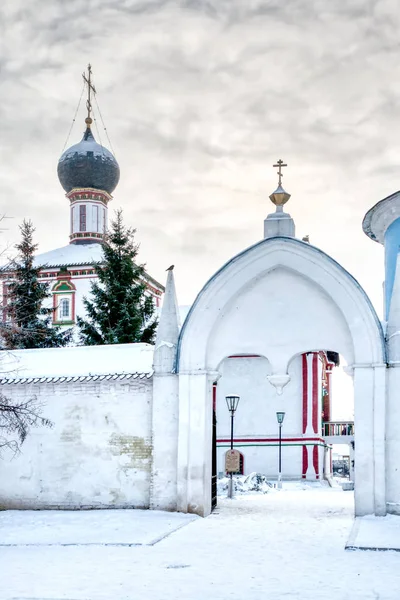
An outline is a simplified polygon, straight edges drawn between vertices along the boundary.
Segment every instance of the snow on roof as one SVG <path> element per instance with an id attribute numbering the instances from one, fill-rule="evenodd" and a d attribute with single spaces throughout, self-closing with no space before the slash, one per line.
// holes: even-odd
<path id="1" fill-rule="evenodd" d="M 151 376 L 154 346 L 144 343 L 92 346 L 84 346 L 61 348 L 52 348 L 6 351 L 1 352 L 0 371 L 0 376 L 3 384 L 13 380 L 43 378 L 89 376 L 123 374 L 138 374 Z"/>
<path id="2" fill-rule="evenodd" d="M 89 266 L 97 263 L 101 263 L 103 259 L 103 251 L 101 243 L 93 243 L 89 244 L 72 244 L 35 256 L 34 263 L 34 267 L 44 267 L 53 268 L 77 266 Z M 145 273 L 145 279 L 151 284 L 164 293 L 164 286 L 147 273 Z"/>
<path id="3" fill-rule="evenodd" d="M 114 155 L 104 146 L 96 142 L 92 135 L 91 138 L 84 139 L 65 150 L 61 157 L 60 156 L 59 162 L 62 162 L 71 157 L 75 157 L 77 154 L 86 157 L 88 152 L 92 152 L 94 155 L 99 156 L 104 160 L 111 160 L 114 162 L 116 162 Z"/>
<path id="4" fill-rule="evenodd" d="M 36 256 L 34 262 L 34 266 L 58 267 L 63 266 L 89 265 L 103 261 L 103 254 L 102 245 L 98 243 L 93 243 L 91 244 L 68 244 L 68 245 Z"/>

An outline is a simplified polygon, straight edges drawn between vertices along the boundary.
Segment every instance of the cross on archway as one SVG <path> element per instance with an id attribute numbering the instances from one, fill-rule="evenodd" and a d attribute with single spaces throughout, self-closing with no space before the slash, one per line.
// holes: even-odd
<path id="1" fill-rule="evenodd" d="M 282 173 L 282 167 L 286 167 L 289 166 L 285 163 L 284 163 L 282 159 L 279 159 L 276 164 L 273 165 L 274 168 L 278 168 L 278 178 L 279 176 L 278 182 L 278 186 L 280 186 L 282 181 L 283 174 Z"/>

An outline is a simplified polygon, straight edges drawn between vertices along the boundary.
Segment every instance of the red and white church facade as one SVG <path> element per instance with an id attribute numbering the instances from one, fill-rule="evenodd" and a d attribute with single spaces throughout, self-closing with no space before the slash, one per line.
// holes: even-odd
<path id="1" fill-rule="evenodd" d="M 290 381 L 285 388 L 284 419 L 282 427 L 282 471 L 285 479 L 297 479 L 319 480 L 330 474 L 332 469 L 332 441 L 348 443 L 353 433 L 353 423 L 332 423 L 332 371 L 339 363 L 339 356 L 336 352 L 320 351 L 306 353 L 296 356 L 289 366 Z M 275 399 L 276 390 L 269 383 L 270 364 L 266 358 L 258 355 L 232 355 L 224 360 L 221 366 L 221 377 L 213 384 L 213 401 L 217 424 L 217 469 L 220 476 L 224 473 L 226 452 L 230 447 L 230 415 L 225 402 L 225 397 L 234 391 L 240 398 L 234 421 L 234 448 L 241 452 L 241 474 L 262 473 L 272 480 L 277 474 L 279 441 Z"/>
<path id="2" fill-rule="evenodd" d="M 119 167 L 115 158 L 109 150 L 95 141 L 91 128 L 92 118 L 86 118 L 86 130 L 81 141 L 66 150 L 61 156 L 58 166 L 58 175 L 60 182 L 66 193 L 70 211 L 70 227 L 69 244 L 36 256 L 33 265 L 40 268 L 39 279 L 47 284 L 52 295 L 50 306 L 54 307 L 53 322 L 57 326 L 72 327 L 76 324 L 77 316 L 85 317 L 83 299 L 90 296 L 91 282 L 97 278 L 95 267 L 103 261 L 102 244 L 108 223 L 108 206 L 113 198 L 112 194 L 119 180 Z M 155 306 L 159 307 L 164 287 L 147 273 L 144 277 L 148 292 L 153 297 Z M 2 286 L 3 320 L 7 320 L 8 286 L 13 277 L 12 266 L 2 271 Z"/>

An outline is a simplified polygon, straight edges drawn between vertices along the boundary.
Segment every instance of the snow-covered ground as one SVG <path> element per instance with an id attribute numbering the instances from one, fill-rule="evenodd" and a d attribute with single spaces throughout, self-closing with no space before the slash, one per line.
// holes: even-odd
<path id="1" fill-rule="evenodd" d="M 347 544 L 347 548 L 355 549 L 376 550 L 383 550 L 394 549 L 400 552 L 400 517 L 393 515 L 387 515 L 383 517 L 366 516 L 361 518 L 357 518 Z"/>
<path id="2" fill-rule="evenodd" d="M 398 600 L 400 587 L 400 553 L 349 551 L 343 550 L 353 524 L 353 494 L 340 489 L 284 483 L 284 490 L 266 493 L 239 495 L 232 500 L 220 497 L 218 509 L 207 519 L 195 519 L 155 544 L 129 547 L 96 545 L 60 546 L 0 546 L 0 599 L 6 599 L 125 599 L 168 600 L 178 598 L 184 600 L 267 600 L 271 599 L 294 600 Z M 83 524 L 79 539 L 90 539 L 94 528 L 100 531 L 110 525 L 109 511 L 96 511 L 90 523 Z M 39 543 L 42 529 L 48 527 L 47 513 L 37 512 L 36 538 Z M 25 513 L 31 537 L 35 538 L 35 514 Z M 149 511 L 146 516 L 152 539 L 156 536 L 158 529 Z M 120 522 L 117 515 L 113 526 L 125 528 L 127 512 L 122 510 Z M 79 519 L 80 513 L 68 513 L 68 519 Z"/>
<path id="3" fill-rule="evenodd" d="M 277 490 L 277 480 L 269 479 L 261 473 L 253 472 L 247 475 L 233 475 L 233 487 L 235 495 L 252 494 L 259 493 L 264 494 L 272 492 L 283 492 L 297 490 L 309 490 L 314 488 L 329 487 L 328 481 L 317 481 L 313 482 L 307 481 L 285 481 L 281 490 Z M 217 487 L 218 496 L 227 496 L 229 481 L 229 477 L 218 478 Z"/>
<path id="4" fill-rule="evenodd" d="M 195 519 L 200 519 L 195 515 L 159 511 L 139 510 L 104 510 L 64 511 L 60 510 L 26 511 L 9 510 L 0 512 L 0 546 L 13 545 L 151 545 Z"/>

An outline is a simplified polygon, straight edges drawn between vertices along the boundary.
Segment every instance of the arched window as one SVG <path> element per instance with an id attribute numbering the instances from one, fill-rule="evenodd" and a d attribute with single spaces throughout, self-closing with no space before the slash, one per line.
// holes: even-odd
<path id="1" fill-rule="evenodd" d="M 75 294 L 76 290 L 75 286 L 71 281 L 71 276 L 69 272 L 65 270 L 60 272 L 57 276 L 57 282 L 52 286 L 53 298 L 53 324 L 72 324 L 75 320 Z M 73 273 L 75 274 L 79 273 L 79 271 Z"/>
<path id="2" fill-rule="evenodd" d="M 67 319 L 71 317 L 71 303 L 69 298 L 63 298 L 60 300 L 59 309 L 59 316 L 60 320 L 62 320 Z"/>

